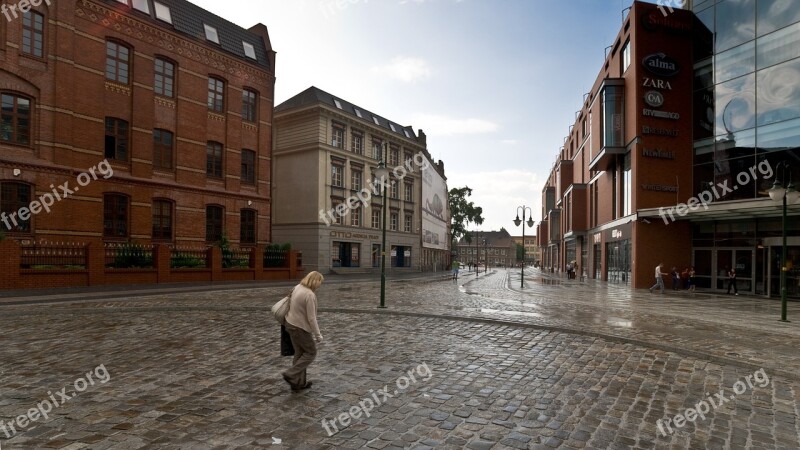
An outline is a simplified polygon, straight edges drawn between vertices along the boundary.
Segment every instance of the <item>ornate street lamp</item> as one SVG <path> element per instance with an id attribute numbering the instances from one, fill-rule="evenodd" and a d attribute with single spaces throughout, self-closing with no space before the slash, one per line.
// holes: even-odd
<path id="1" fill-rule="evenodd" d="M 379 308 L 386 308 L 385 303 L 385 279 L 386 257 L 386 221 L 388 204 L 387 203 L 387 182 L 389 175 L 389 171 L 384 160 L 384 152 L 382 152 L 380 161 L 378 167 L 375 171 L 376 178 L 379 179 L 382 186 L 382 203 L 383 207 L 382 216 L 382 234 L 381 257 L 381 275 L 380 298 L 380 303 Z M 389 143 L 384 143 L 384 150 L 385 150 Z"/>
<path id="2" fill-rule="evenodd" d="M 534 222 L 532 218 L 532 212 L 530 208 L 523 205 L 517 208 L 517 214 L 514 222 L 516 226 L 520 226 L 522 223 L 522 235 L 523 255 L 523 259 L 521 267 L 521 276 L 520 287 L 524 289 L 524 271 L 526 251 L 525 250 L 525 224 L 527 223 L 528 227 L 532 228 L 534 226 Z M 526 209 L 528 213 L 528 219 L 526 223 L 525 219 Z M 520 219 L 519 214 L 520 208 L 522 211 L 522 219 Z"/>
<path id="3" fill-rule="evenodd" d="M 788 322 L 787 317 L 787 297 L 786 274 L 787 232 L 786 228 L 787 222 L 787 206 L 796 203 L 800 195 L 791 181 L 791 174 L 789 166 L 784 160 L 777 165 L 775 172 L 775 181 L 773 186 L 769 191 L 770 198 L 774 201 L 782 201 L 782 246 L 780 276 L 781 302 L 781 322 Z M 789 176 L 787 181 L 787 171 L 789 171 Z M 784 182 L 788 183 L 784 187 Z M 780 173 L 780 180 L 778 177 Z"/>

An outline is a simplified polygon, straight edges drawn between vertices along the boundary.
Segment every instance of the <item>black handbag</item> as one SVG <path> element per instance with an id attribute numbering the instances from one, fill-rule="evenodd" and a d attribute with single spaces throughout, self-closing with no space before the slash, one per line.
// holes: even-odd
<path id="1" fill-rule="evenodd" d="M 295 353 L 295 351 L 292 343 L 290 334 L 286 331 L 285 326 L 281 325 L 281 356 L 293 356 Z"/>

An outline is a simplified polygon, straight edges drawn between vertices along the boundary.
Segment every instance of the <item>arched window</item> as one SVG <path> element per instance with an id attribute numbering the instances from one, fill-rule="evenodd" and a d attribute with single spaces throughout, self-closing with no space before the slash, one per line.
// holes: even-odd
<path id="1" fill-rule="evenodd" d="M 166 199 L 154 199 L 152 203 L 152 239 L 155 241 L 172 241 L 173 237 L 174 224 L 173 213 L 173 202 Z"/>
<path id="2" fill-rule="evenodd" d="M 29 10 L 23 13 L 22 20 L 22 53 L 40 58 L 44 56 L 44 15 L 35 11 Z"/>
<path id="3" fill-rule="evenodd" d="M 223 225 L 224 221 L 224 208 L 217 205 L 208 205 L 206 208 L 206 242 L 217 242 L 221 240 L 223 236 L 224 229 Z"/>
<path id="4" fill-rule="evenodd" d="M 32 103 L 30 99 L 10 92 L 2 92 L 0 95 L 0 101 L 2 105 L 2 109 L 0 115 L 0 140 L 7 143 L 29 145 L 30 141 Z"/>
<path id="5" fill-rule="evenodd" d="M 129 227 L 129 197 L 123 194 L 111 193 L 106 193 L 104 196 L 104 220 L 103 229 L 104 237 L 109 238 L 127 238 L 130 232 Z"/>
<path id="6" fill-rule="evenodd" d="M 29 209 L 33 190 L 30 184 L 18 182 L 8 182 L 4 181 L 0 183 L 0 219 L 2 231 L 6 233 L 27 233 L 31 232 L 31 213 Z"/>
<path id="7" fill-rule="evenodd" d="M 121 43 L 110 40 L 106 42 L 106 79 L 123 84 L 129 84 L 130 78 L 130 49 Z"/>

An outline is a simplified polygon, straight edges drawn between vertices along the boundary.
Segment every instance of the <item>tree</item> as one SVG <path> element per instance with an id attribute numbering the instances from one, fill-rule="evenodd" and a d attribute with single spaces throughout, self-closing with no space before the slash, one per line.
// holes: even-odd
<path id="1" fill-rule="evenodd" d="M 524 263 L 525 252 L 525 248 L 522 244 L 516 243 L 516 259 L 517 261 L 521 261 Z"/>
<path id="2" fill-rule="evenodd" d="M 449 192 L 449 200 L 450 212 L 452 220 L 451 229 L 453 242 L 457 242 L 462 236 L 466 238 L 468 243 L 472 241 L 467 228 L 471 222 L 479 226 L 483 223 L 482 208 L 474 205 L 474 203 L 468 200 L 472 193 L 472 189 L 466 186 L 461 188 L 452 188 Z"/>

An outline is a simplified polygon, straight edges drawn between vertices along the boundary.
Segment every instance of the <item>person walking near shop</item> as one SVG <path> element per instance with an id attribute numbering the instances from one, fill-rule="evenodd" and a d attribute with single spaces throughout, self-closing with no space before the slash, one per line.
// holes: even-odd
<path id="1" fill-rule="evenodd" d="M 452 279 L 457 281 L 459 273 L 460 265 L 458 261 L 454 260 L 451 265 L 452 273 Z"/>
<path id="2" fill-rule="evenodd" d="M 665 289 L 665 284 L 664 286 L 663 276 L 668 275 L 667 273 L 663 273 L 662 270 L 663 263 L 661 261 L 655 268 L 655 272 L 656 284 L 649 289 L 652 295 L 654 289 L 658 287 L 660 289 L 660 293 L 664 295 Z"/>
<path id="3" fill-rule="evenodd" d="M 689 293 L 690 292 L 695 292 L 695 287 L 696 289 L 694 277 L 695 279 L 695 268 L 692 266 L 689 270 L 687 285 Z"/>
<path id="4" fill-rule="evenodd" d="M 734 291 L 734 295 L 738 295 L 738 291 L 736 283 L 736 273 L 735 268 L 731 267 L 731 268 L 728 272 L 728 281 L 727 294 L 731 294 L 730 293 L 732 287 Z"/>
<path id="5" fill-rule="evenodd" d="M 673 266 L 671 270 L 672 285 L 672 289 L 675 290 L 679 290 L 680 288 L 680 275 L 676 266 Z"/>
<path id="6" fill-rule="evenodd" d="M 312 382 L 307 381 L 307 368 L 314 360 L 317 354 L 317 345 L 323 341 L 317 321 L 317 299 L 315 292 L 323 282 L 324 278 L 318 271 L 312 271 L 306 275 L 294 289 L 291 296 L 289 310 L 285 319 L 285 327 L 290 336 L 295 352 L 292 367 L 282 373 L 284 379 L 290 386 L 293 391 L 311 388 Z"/>

